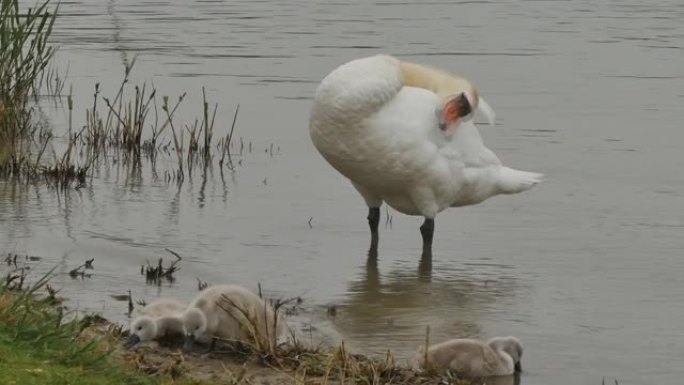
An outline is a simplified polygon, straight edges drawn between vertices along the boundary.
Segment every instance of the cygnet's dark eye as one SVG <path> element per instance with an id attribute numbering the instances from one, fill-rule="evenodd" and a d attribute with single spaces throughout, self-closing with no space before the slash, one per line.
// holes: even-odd
<path id="1" fill-rule="evenodd" d="M 143 327 L 139 326 L 137 328 L 138 331 L 142 330 L 142 328 Z"/>

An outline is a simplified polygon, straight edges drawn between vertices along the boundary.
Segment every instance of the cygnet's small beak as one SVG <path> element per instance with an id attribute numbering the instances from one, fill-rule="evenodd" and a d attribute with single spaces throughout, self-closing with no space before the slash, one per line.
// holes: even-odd
<path id="1" fill-rule="evenodd" d="M 516 373 L 518 373 L 522 372 L 522 369 L 521 364 L 522 363 L 518 362 L 516 363 L 515 364 L 514 369 Z"/>
<path id="2" fill-rule="evenodd" d="M 123 345 L 125 349 L 129 349 L 131 348 L 140 342 L 140 338 L 139 336 L 135 334 L 131 334 L 124 343 Z"/>
<path id="3" fill-rule="evenodd" d="M 194 345 L 195 337 L 194 335 L 190 334 L 186 334 L 184 341 L 183 351 L 187 351 L 191 350 Z"/>

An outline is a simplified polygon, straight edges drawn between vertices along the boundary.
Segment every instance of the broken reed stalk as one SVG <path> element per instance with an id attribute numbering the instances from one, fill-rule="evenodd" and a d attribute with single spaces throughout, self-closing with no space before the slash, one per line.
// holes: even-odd
<path id="1" fill-rule="evenodd" d="M 222 169 L 222 165 L 224 164 L 225 155 L 228 154 L 229 168 L 233 170 L 233 165 L 231 156 L 230 151 L 230 146 L 232 141 L 233 135 L 234 130 L 240 106 L 241 105 L 237 104 L 235 112 L 230 131 L 226 137 L 223 142 L 223 147 L 222 156 L 218 166 Z M 242 151 L 242 146 L 241 147 L 241 153 Z"/>
<path id="2" fill-rule="evenodd" d="M 168 122 L 171 127 L 173 136 L 174 144 L 178 161 L 179 175 L 178 183 L 182 183 L 184 179 L 183 164 L 182 153 L 182 149 L 177 136 L 170 112 L 168 108 L 168 97 L 164 95 L 163 101 L 162 110 L 166 112 Z M 181 130 L 181 135 L 183 134 Z"/>
<path id="3" fill-rule="evenodd" d="M 341 363 L 342 364 L 341 369 L 341 384 L 345 384 L 347 368 L 347 356 L 344 341 L 343 339 L 339 351 Z"/>
<path id="4" fill-rule="evenodd" d="M 279 323 L 280 307 L 296 299 L 296 298 L 289 299 L 285 301 L 276 301 L 276 306 L 273 307 L 273 328 L 269 327 L 268 307 L 271 306 L 264 300 L 263 313 L 263 317 L 261 320 L 258 314 L 242 307 L 235 303 L 232 299 L 225 295 L 222 295 L 221 300 L 216 304 L 237 322 L 243 325 L 240 319 L 236 318 L 231 309 L 236 310 L 247 322 L 247 331 L 252 341 L 246 344 L 255 352 L 263 356 L 275 356 L 277 345 L 277 332 Z M 259 297 L 263 299 L 260 292 Z"/>
<path id="5" fill-rule="evenodd" d="M 199 135 L 197 134 L 198 122 L 196 118 L 193 125 L 191 129 L 190 126 L 186 125 L 185 128 L 189 135 L 189 141 L 187 159 L 188 165 L 190 165 L 192 161 L 192 156 L 199 150 L 198 138 L 201 134 L 202 129 L 200 126 L 200 131 Z"/>
<path id="6" fill-rule="evenodd" d="M 180 95 L 178 100 L 170 112 L 171 113 L 167 112 L 167 117 L 163 124 L 157 130 L 156 123 L 153 129 L 152 142 L 153 145 L 156 145 L 156 142 L 159 137 L 170 124 L 171 120 L 175 113 L 178 108 L 186 96 L 186 91 Z M 165 96 L 163 99 L 165 101 L 162 103 L 168 103 L 168 97 Z M 155 112 L 156 110 L 156 101 L 155 103 Z M 162 104 L 162 110 L 164 105 Z"/>
<path id="7" fill-rule="evenodd" d="M 47 147 L 53 136 L 51 132 L 48 132 L 46 137 L 43 143 L 43 145 L 40 151 L 39 152 L 35 162 L 34 163 L 34 168 L 37 169 L 40 165 L 40 161 Z"/>
<path id="8" fill-rule="evenodd" d="M 205 140 L 204 152 L 205 164 L 210 157 L 210 151 L 211 143 L 213 136 L 213 132 L 215 119 L 218 107 L 218 103 L 215 103 L 214 109 L 210 122 L 209 119 L 209 114 L 208 103 L 206 99 L 206 94 L 204 86 L 202 89 L 203 97 L 204 126 Z"/>
<path id="9" fill-rule="evenodd" d="M 265 320 L 264 324 L 266 336 L 265 341 L 267 345 L 267 351 L 273 353 L 276 345 L 275 340 L 276 342 L 276 334 L 277 318 L 275 318 L 274 326 L 272 336 L 269 332 L 269 323 L 267 310 L 269 305 L 264 300 L 263 312 Z M 275 310 L 274 313 L 275 315 Z"/>
<path id="10" fill-rule="evenodd" d="M 237 305 L 232 299 L 225 295 L 221 295 L 221 301 L 217 301 L 217 305 L 237 322 L 241 325 L 244 324 L 233 313 L 231 309 L 238 311 L 247 321 L 248 331 L 253 340 L 252 345 L 253 350 L 257 352 L 262 352 L 259 335 L 258 322 L 256 315 L 253 316 L 248 310 Z M 222 303 L 225 303 L 229 306 L 227 307 Z"/>
<path id="11" fill-rule="evenodd" d="M 106 143 L 106 138 L 104 135 L 104 128 L 102 119 L 99 116 L 97 108 L 97 102 L 100 91 L 100 83 L 95 83 L 95 91 L 93 95 L 93 101 L 92 110 L 86 109 L 86 123 L 84 127 L 80 132 L 79 135 L 85 130 L 86 134 L 86 144 L 88 144 L 97 147 L 104 147 Z"/>
<path id="12" fill-rule="evenodd" d="M 134 309 L 134 305 L 133 305 L 131 289 L 128 289 L 128 316 L 130 317 Z"/>
<path id="13" fill-rule="evenodd" d="M 137 85 L 135 88 L 136 92 L 135 107 L 132 119 L 131 130 L 124 139 L 128 150 L 139 153 L 142 142 L 142 132 L 144 127 L 145 121 L 150 109 L 150 105 L 155 99 L 156 90 L 154 88 L 145 101 L 146 84 L 143 85 L 141 90 Z"/>
<path id="14" fill-rule="evenodd" d="M 133 57 L 130 63 L 124 63 L 124 77 L 117 93 L 111 105 L 118 105 L 118 110 L 116 111 L 110 106 L 104 126 L 106 130 L 104 133 L 104 138 L 120 138 L 121 125 L 125 125 L 124 121 L 121 118 L 121 112 L 123 105 L 123 94 L 125 87 L 129 80 L 129 77 L 137 59 L 137 55 Z M 121 124 L 117 124 L 112 128 L 112 118 L 114 113 Z M 105 99 L 105 100 L 109 106 L 109 102 Z M 112 129 L 115 133 L 111 133 Z"/>
<path id="15" fill-rule="evenodd" d="M 429 365 L 428 358 L 428 351 L 430 339 L 430 327 L 431 326 L 427 325 L 426 329 L 425 348 L 424 346 L 423 359 L 424 367 L 427 371 Z"/>
<path id="16" fill-rule="evenodd" d="M 72 126 L 73 118 L 72 120 L 73 110 L 73 86 L 70 86 L 69 95 L 67 95 L 68 113 L 68 118 L 69 124 L 68 122 L 69 128 L 69 135 L 71 135 L 72 131 Z"/>

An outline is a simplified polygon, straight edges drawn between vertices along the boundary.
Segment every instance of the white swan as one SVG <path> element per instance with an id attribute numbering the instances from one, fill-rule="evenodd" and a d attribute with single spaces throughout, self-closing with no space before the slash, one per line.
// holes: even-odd
<path id="1" fill-rule="evenodd" d="M 203 342 L 213 342 L 214 338 L 255 343 L 268 347 L 284 330 L 284 322 L 280 315 L 276 321 L 274 309 L 256 294 L 243 287 L 235 285 L 215 285 L 204 289 L 190 304 L 182 317 L 186 341 L 185 348 L 189 349 L 196 340 Z"/>
<path id="2" fill-rule="evenodd" d="M 168 335 L 178 334 L 182 335 L 182 322 L 180 315 L 186 310 L 187 305 L 173 298 L 158 298 L 149 303 L 139 311 L 140 316 L 136 317 L 131 324 L 129 338 L 125 341 L 124 345 L 127 349 L 140 342 L 144 342 Z"/>
<path id="3" fill-rule="evenodd" d="M 377 55 L 351 61 L 338 67 L 325 77 L 317 88 L 310 116 L 310 136 L 315 147 L 332 166 L 351 181 L 369 207 L 368 221 L 371 229 L 371 255 L 377 255 L 379 210 L 383 201 L 401 213 L 426 217 L 421 229 L 424 254 L 431 254 L 435 215 L 446 208 L 476 204 L 499 194 L 512 194 L 525 191 L 541 181 L 542 174 L 516 170 L 503 166 L 498 157 L 484 145 L 472 118 L 475 111 L 481 111 L 493 125 L 495 113 L 466 79 L 436 69 L 401 61 L 389 55 Z"/>
<path id="4" fill-rule="evenodd" d="M 495 337 L 485 343 L 474 339 L 452 339 L 429 347 L 427 354 L 428 365 L 440 369 L 450 369 L 465 377 L 483 377 L 511 375 L 522 370 L 520 361 L 523 353 L 522 343 L 515 337 Z M 424 368 L 424 346 L 419 353 L 410 361 L 414 369 Z"/>

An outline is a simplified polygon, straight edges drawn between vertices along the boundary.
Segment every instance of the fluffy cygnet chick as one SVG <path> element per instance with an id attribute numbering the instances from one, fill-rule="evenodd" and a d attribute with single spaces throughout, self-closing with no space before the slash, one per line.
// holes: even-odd
<path id="1" fill-rule="evenodd" d="M 510 375 L 521 371 L 521 360 L 523 349 L 521 342 L 515 337 L 495 337 L 486 342 L 470 339 L 453 339 L 428 347 L 427 358 L 428 365 L 443 369 L 448 369 L 467 377 L 484 377 Z M 425 356 L 423 347 L 420 353 L 411 360 L 412 366 L 416 369 L 424 367 Z"/>
<path id="2" fill-rule="evenodd" d="M 276 321 L 274 309 L 260 297 L 247 289 L 236 285 L 216 285 L 204 289 L 190 304 L 182 316 L 184 332 L 186 341 L 185 348 L 189 349 L 196 340 L 203 342 L 211 342 L 215 338 L 226 340 L 233 340 L 253 343 L 257 342 L 263 346 L 275 340 L 284 330 L 284 322 L 279 316 Z"/>
<path id="3" fill-rule="evenodd" d="M 173 298 L 159 298 L 147 305 L 139 312 L 141 315 L 137 317 L 131 322 L 130 335 L 123 347 L 130 348 L 141 342 L 145 342 L 169 335 L 175 334 L 182 335 L 182 323 L 181 314 L 186 310 L 187 305 Z"/>

